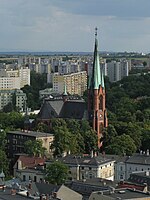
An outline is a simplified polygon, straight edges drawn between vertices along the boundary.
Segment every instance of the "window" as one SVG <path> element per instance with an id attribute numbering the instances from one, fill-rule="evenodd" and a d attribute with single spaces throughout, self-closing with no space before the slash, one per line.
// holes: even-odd
<path id="1" fill-rule="evenodd" d="M 104 96 L 100 95 L 99 102 L 99 109 L 102 110 L 103 110 L 103 97 Z"/>
<path id="2" fill-rule="evenodd" d="M 34 177 L 34 182 L 38 181 L 37 180 L 37 177 L 35 175 Z"/>
<path id="3" fill-rule="evenodd" d="M 23 181 L 26 181 L 26 177 L 27 176 L 23 175 Z"/>
<path id="4" fill-rule="evenodd" d="M 123 179 L 123 175 L 120 175 L 120 180 L 122 180 Z"/>

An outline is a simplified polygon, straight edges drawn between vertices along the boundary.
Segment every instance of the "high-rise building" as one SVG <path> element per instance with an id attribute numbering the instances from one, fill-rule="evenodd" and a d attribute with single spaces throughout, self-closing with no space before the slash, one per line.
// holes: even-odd
<path id="1" fill-rule="evenodd" d="M 105 104 L 105 91 L 104 78 L 103 73 L 100 67 L 99 55 L 98 50 L 98 49 L 97 30 L 96 28 L 95 39 L 94 60 L 93 65 L 93 69 L 91 77 L 89 77 L 88 94 L 88 111 L 89 121 L 94 130 L 96 131 L 98 140 L 98 146 L 100 149 L 101 145 L 101 140 L 100 140 L 103 134 L 103 128 L 106 127 L 107 127 L 108 123 L 107 118 L 107 114 Z"/>
<path id="2" fill-rule="evenodd" d="M 26 68 L 21 67 L 20 69 L 12 70 L 14 69 L 10 70 L 10 69 L 8 70 L 4 69 L 0 71 L 0 89 L 19 89 L 25 86 L 26 85 L 30 85 L 30 69 L 26 67 Z"/>
<path id="3" fill-rule="evenodd" d="M 106 74 L 109 78 L 110 82 L 115 82 L 121 80 L 123 77 L 128 76 L 129 72 L 129 65 L 128 61 L 124 60 L 122 60 L 118 62 L 114 61 L 108 62 L 105 66 L 105 73 L 106 71 L 105 76 Z"/>
<path id="4" fill-rule="evenodd" d="M 59 92 L 63 93 L 64 89 L 64 84 L 66 84 L 66 89 L 69 94 L 74 95 L 72 94 L 77 94 L 81 96 L 82 96 L 84 92 L 87 88 L 87 72 L 85 71 L 80 71 L 82 72 L 73 73 L 69 74 L 61 75 L 57 73 L 54 73 L 52 80 L 53 80 L 53 89 L 55 92 Z"/>

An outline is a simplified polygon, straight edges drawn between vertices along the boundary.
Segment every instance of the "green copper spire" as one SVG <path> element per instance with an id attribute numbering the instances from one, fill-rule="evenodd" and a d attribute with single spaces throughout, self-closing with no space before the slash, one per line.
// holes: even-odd
<path id="1" fill-rule="evenodd" d="M 94 55 L 93 70 L 93 75 L 92 80 L 93 78 L 93 89 L 99 89 L 99 86 L 102 85 L 101 73 L 100 66 L 99 56 L 98 47 L 97 32 L 97 28 L 95 28 L 95 44 Z"/>
<path id="2" fill-rule="evenodd" d="M 65 96 L 69 95 L 67 93 L 66 82 L 64 82 L 64 91 L 63 95 Z"/>
<path id="3" fill-rule="evenodd" d="M 104 76 L 103 71 L 102 69 L 102 79 L 101 77 L 102 81 L 102 88 L 105 88 L 104 80 Z"/>

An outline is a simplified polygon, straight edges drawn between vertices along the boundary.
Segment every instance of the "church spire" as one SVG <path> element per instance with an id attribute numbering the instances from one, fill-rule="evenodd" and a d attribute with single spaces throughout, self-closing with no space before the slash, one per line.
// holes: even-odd
<path id="1" fill-rule="evenodd" d="M 108 124 L 107 119 L 107 114 L 105 104 L 105 95 L 104 78 L 102 70 L 100 67 L 100 63 L 98 49 L 97 30 L 97 28 L 95 28 L 95 42 L 94 55 L 93 68 L 91 78 L 89 82 L 88 93 L 88 112 L 89 122 L 93 129 L 97 134 L 97 143 L 99 148 L 100 148 L 102 144 L 103 128 L 107 127 Z"/>
<path id="2" fill-rule="evenodd" d="M 98 28 L 97 30 L 97 26 L 95 29 L 95 42 L 94 55 L 93 70 L 93 75 L 92 73 L 93 78 L 92 76 L 93 82 L 93 89 L 99 89 L 99 86 L 102 85 L 102 80 L 100 66 L 99 56 L 98 47 L 97 32 Z"/>
<path id="3" fill-rule="evenodd" d="M 64 82 L 64 90 L 63 95 L 65 96 L 69 95 L 67 93 L 66 82 Z"/>
<path id="4" fill-rule="evenodd" d="M 103 69 L 101 75 L 103 76 L 101 77 L 102 81 L 102 88 L 105 88 L 104 79 L 104 78 Z"/>

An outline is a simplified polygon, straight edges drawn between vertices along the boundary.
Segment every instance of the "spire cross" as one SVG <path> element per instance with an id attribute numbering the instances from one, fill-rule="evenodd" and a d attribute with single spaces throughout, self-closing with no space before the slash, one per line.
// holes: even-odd
<path id="1" fill-rule="evenodd" d="M 95 31 L 95 36 L 97 36 L 97 34 L 98 28 L 96 26 Z"/>

